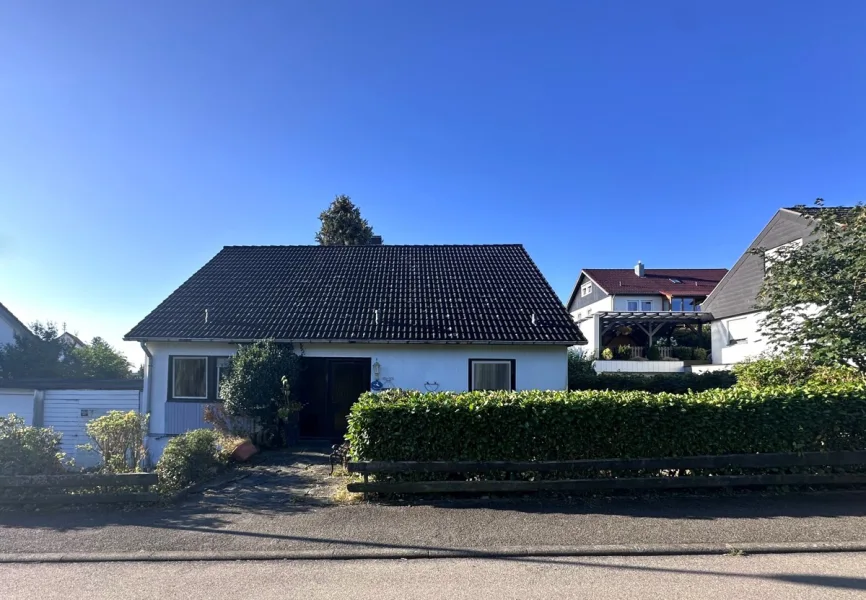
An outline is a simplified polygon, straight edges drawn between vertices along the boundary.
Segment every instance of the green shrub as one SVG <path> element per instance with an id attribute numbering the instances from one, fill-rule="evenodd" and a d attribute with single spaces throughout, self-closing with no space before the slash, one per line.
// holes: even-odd
<path id="1" fill-rule="evenodd" d="M 831 366 L 819 364 L 806 354 L 795 352 L 777 355 L 764 355 L 755 359 L 745 361 L 734 366 L 733 370 L 738 379 L 738 386 L 754 388 L 782 385 L 802 385 L 810 383 L 831 385 L 846 383 L 858 383 L 864 381 L 864 374 L 852 367 L 835 365 Z"/>
<path id="2" fill-rule="evenodd" d="M 589 373 L 594 373 L 593 363 L 594 361 L 588 353 L 582 350 L 570 350 L 568 353 L 568 374 L 569 378 L 578 376 Z"/>
<path id="3" fill-rule="evenodd" d="M 622 360 L 630 360 L 632 356 L 631 346 L 624 345 L 616 348 L 614 352 L 617 359 Z"/>
<path id="4" fill-rule="evenodd" d="M 113 473 L 125 473 L 139 471 L 146 454 L 144 441 L 147 433 L 148 415 L 143 415 L 135 411 L 124 412 L 120 411 L 111 411 L 104 415 L 90 421 L 86 424 L 86 430 L 93 443 L 87 446 L 98 451 L 102 459 L 102 470 Z"/>
<path id="5" fill-rule="evenodd" d="M 569 389 L 574 391 L 583 390 L 641 391 L 657 393 L 685 393 L 689 391 L 697 392 L 712 389 L 722 389 L 732 387 L 736 382 L 736 377 L 729 371 L 714 371 L 701 374 L 687 373 L 676 373 L 649 375 L 622 373 L 585 373 L 574 376 L 569 375 Z"/>
<path id="6" fill-rule="evenodd" d="M 866 384 L 851 384 L 838 387 L 783 388 L 711 390 L 696 394 L 652 394 L 644 392 L 511 392 L 425 393 L 394 390 L 378 394 L 365 394 L 351 409 L 347 436 L 356 460 L 560 460 L 621 457 L 658 457 L 743 453 L 860 450 L 866 447 Z"/>
<path id="7" fill-rule="evenodd" d="M 675 358 L 679 360 L 691 360 L 693 357 L 693 348 L 689 347 L 676 346 L 678 347 L 673 347 L 672 351 Z"/>
<path id="8" fill-rule="evenodd" d="M 647 355 L 648 360 L 660 360 L 661 356 L 661 351 L 657 346 L 653 346 L 648 348 Z"/>
<path id="9" fill-rule="evenodd" d="M 708 351 L 704 348 L 697 347 L 699 348 L 694 348 L 693 353 L 693 359 L 703 361 L 707 360 L 708 355 Z"/>
<path id="10" fill-rule="evenodd" d="M 262 428 L 266 441 L 276 444 L 284 431 L 283 422 L 302 408 L 296 397 L 296 386 L 302 367 L 302 357 L 294 352 L 291 344 L 281 344 L 271 341 L 261 341 L 241 347 L 235 355 L 231 357 L 220 387 L 225 412 L 231 416 L 250 418 Z"/>
<path id="11" fill-rule="evenodd" d="M 67 465 L 64 454 L 60 450 L 61 433 L 55 433 L 52 429 L 26 425 L 24 420 L 13 413 L 8 416 L 0 416 L 0 475 L 39 475 L 63 473 Z"/>
<path id="12" fill-rule="evenodd" d="M 604 360 L 611 360 L 614 358 L 614 354 L 612 349 L 610 348 L 606 348 L 602 351 L 601 355 Z"/>
<path id="13" fill-rule="evenodd" d="M 209 429 L 199 429 L 190 431 L 170 440 L 156 466 L 160 490 L 164 492 L 173 492 L 193 484 L 202 482 L 214 476 L 227 462 L 227 458 L 220 449 L 218 443 L 218 433 Z"/>

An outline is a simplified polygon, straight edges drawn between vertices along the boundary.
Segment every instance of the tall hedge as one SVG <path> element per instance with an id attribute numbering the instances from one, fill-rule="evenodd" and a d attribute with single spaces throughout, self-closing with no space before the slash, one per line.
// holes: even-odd
<path id="1" fill-rule="evenodd" d="M 742 389 L 734 388 L 687 394 L 597 391 L 567 392 L 526 391 L 518 392 L 427 393 L 394 390 L 378 394 L 365 394 L 350 410 L 348 436 L 356 460 L 565 460 L 591 458 L 686 456 L 712 454 L 866 449 L 866 385 L 850 384 L 836 387 Z"/>
<path id="2" fill-rule="evenodd" d="M 735 374 L 729 371 L 714 371 L 703 373 L 669 373 L 649 375 L 625 373 L 605 373 L 585 372 L 575 373 L 569 370 L 569 390 L 576 390 L 645 391 L 655 393 L 686 393 L 690 391 L 699 392 L 711 389 L 722 389 L 731 387 L 737 383 L 737 378 Z"/>

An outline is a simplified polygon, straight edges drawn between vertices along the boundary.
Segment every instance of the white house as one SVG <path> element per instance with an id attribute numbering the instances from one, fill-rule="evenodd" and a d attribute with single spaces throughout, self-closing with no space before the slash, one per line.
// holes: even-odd
<path id="1" fill-rule="evenodd" d="M 568 301 L 567 308 L 588 340 L 585 350 L 598 359 L 601 349 L 626 345 L 631 347 L 637 358 L 645 358 L 647 350 L 660 335 L 679 325 L 699 326 L 711 318 L 701 312 L 701 304 L 727 273 L 727 269 L 646 269 L 641 261 L 632 269 L 582 269 Z M 615 370 L 649 372 L 683 371 L 683 361 L 668 361 L 650 364 L 627 361 L 596 362 L 596 370 Z M 621 333 L 626 326 L 630 332 L 626 335 Z"/>
<path id="2" fill-rule="evenodd" d="M 19 320 L 0 302 L 0 347 L 10 344 L 15 344 L 15 335 L 24 336 L 29 336 L 34 334 Z"/>
<path id="3" fill-rule="evenodd" d="M 290 342 L 305 356 L 306 369 L 301 384 L 301 434 L 308 437 L 337 438 L 344 434 L 346 413 L 363 391 L 394 387 L 423 390 L 516 389 L 567 389 L 567 348 L 586 340 L 523 247 L 519 245 L 372 246 L 300 246 L 226 247 L 130 331 L 124 339 L 139 341 L 146 355 L 144 401 L 151 416 L 151 437 L 161 438 L 204 426 L 203 407 L 219 401 L 217 383 L 226 360 L 241 344 L 263 339 Z"/>
<path id="4" fill-rule="evenodd" d="M 815 218 L 835 217 L 850 211 L 851 207 L 795 207 L 779 209 L 704 303 L 704 309 L 714 316 L 711 324 L 712 338 L 712 357 L 715 364 L 730 365 L 755 357 L 771 349 L 761 332 L 762 313 L 756 306 L 759 292 L 767 272 L 767 265 L 765 259 L 751 251 L 761 248 L 767 251 L 768 261 L 783 247 L 804 244 L 814 239 L 813 228 Z"/>

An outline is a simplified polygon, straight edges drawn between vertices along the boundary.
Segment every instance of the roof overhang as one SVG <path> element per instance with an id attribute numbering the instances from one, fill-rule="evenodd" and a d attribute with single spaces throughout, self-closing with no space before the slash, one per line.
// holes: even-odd
<path id="1" fill-rule="evenodd" d="M 506 345 L 563 346 L 584 345 L 588 343 L 586 339 L 567 341 L 549 341 L 539 340 L 535 341 L 505 340 L 371 340 L 365 339 L 361 340 L 355 339 L 271 339 L 275 342 L 299 344 L 308 343 L 333 344 L 371 344 L 420 345 Z M 209 338 L 148 337 L 150 338 L 125 337 L 123 341 L 152 342 L 189 342 L 239 344 L 259 342 L 269 338 L 243 339 Z"/>
<path id="2" fill-rule="evenodd" d="M 607 311 L 596 313 L 603 329 L 608 327 L 617 326 L 656 324 L 705 324 L 713 320 L 712 314 L 703 312 L 648 312 L 626 311 Z"/>

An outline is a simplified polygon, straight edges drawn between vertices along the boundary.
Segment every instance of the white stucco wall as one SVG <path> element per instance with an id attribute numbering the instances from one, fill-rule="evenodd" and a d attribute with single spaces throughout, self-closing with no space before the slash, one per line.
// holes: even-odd
<path id="1" fill-rule="evenodd" d="M 597 324 L 597 319 L 593 316 L 601 311 L 609 311 L 613 310 L 613 297 L 608 296 L 571 313 L 588 342 L 587 345 L 574 347 L 592 355 L 594 354 L 597 348 L 596 334 Z"/>
<path id="2" fill-rule="evenodd" d="M 595 372 L 602 373 L 606 372 L 611 373 L 615 372 L 632 373 L 645 373 L 649 374 L 658 373 L 676 373 L 685 371 L 685 363 L 682 361 L 643 361 L 621 360 L 596 360 L 594 364 Z"/>
<path id="3" fill-rule="evenodd" d="M 735 364 L 750 358 L 754 358 L 770 349 L 760 332 L 760 323 L 764 313 L 756 312 L 731 318 L 713 321 L 711 324 L 712 364 Z M 746 341 L 730 345 L 729 325 L 731 321 L 737 321 L 740 329 L 746 332 Z"/>
<path id="4" fill-rule="evenodd" d="M 482 345 L 390 344 L 328 344 L 318 343 L 297 345 L 296 349 L 311 357 L 370 358 L 381 365 L 380 379 L 390 387 L 424 390 L 431 387 L 441 391 L 466 391 L 468 387 L 468 359 L 514 359 L 517 390 L 541 389 L 562 390 L 567 389 L 567 346 Z M 150 375 L 145 385 L 152 385 L 151 398 L 151 434 L 162 434 L 166 423 L 165 409 L 168 387 L 168 356 L 186 355 L 193 356 L 225 356 L 234 354 L 237 345 L 225 343 L 173 342 L 151 342 L 147 345 L 153 356 Z"/>

